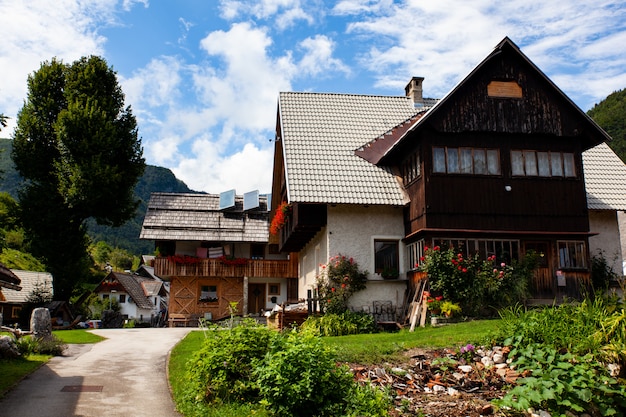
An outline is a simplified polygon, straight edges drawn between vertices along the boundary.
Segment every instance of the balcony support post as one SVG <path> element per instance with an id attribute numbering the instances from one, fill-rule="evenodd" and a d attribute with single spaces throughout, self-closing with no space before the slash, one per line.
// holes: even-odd
<path id="1" fill-rule="evenodd" d="M 248 314 L 248 291 L 249 279 L 247 276 L 243 276 L 243 303 L 242 312 L 243 316 L 247 316 Z"/>

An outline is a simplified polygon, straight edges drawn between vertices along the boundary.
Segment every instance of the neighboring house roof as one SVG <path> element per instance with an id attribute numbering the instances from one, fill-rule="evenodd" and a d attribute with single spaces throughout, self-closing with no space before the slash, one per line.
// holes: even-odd
<path id="1" fill-rule="evenodd" d="M 269 213 L 267 209 L 267 196 L 259 195 L 259 205 L 257 209 L 243 211 L 243 196 L 235 196 L 235 206 L 229 209 L 219 210 L 220 195 L 207 194 L 173 193 L 152 193 L 139 238 L 153 240 L 203 241 L 234 242 L 267 242 L 269 235 Z"/>
<path id="2" fill-rule="evenodd" d="M 142 283 L 147 280 L 152 281 L 151 279 L 124 273 L 110 272 L 105 278 L 95 291 L 96 292 L 109 292 L 109 290 L 102 286 L 102 283 L 116 281 L 123 287 L 125 291 L 132 299 L 139 308 L 146 309 L 153 309 L 156 307 L 148 297 L 152 295 L 156 295 L 159 293 L 159 289 L 155 294 L 152 292 L 156 289 L 152 286 L 148 285 L 149 290 L 146 290 L 146 286 Z M 158 284 L 162 286 L 162 282 L 155 282 Z"/>
<path id="3" fill-rule="evenodd" d="M 402 206 L 408 201 L 396 178 L 388 169 L 379 167 L 355 155 L 355 149 L 382 135 L 418 113 L 424 111 L 424 107 L 416 109 L 408 96 L 382 96 L 289 92 L 282 92 L 279 96 L 279 113 L 282 135 L 280 139 L 282 143 L 289 202 L 316 203 L 337 203 Z"/>
<path id="4" fill-rule="evenodd" d="M 35 289 L 48 289 L 52 295 L 53 291 L 53 278 L 51 274 L 46 272 L 26 271 L 13 269 L 12 271 L 21 281 L 21 292 L 13 289 L 3 289 L 2 291 L 7 302 L 18 303 L 25 303 L 27 299 Z"/>
<path id="5" fill-rule="evenodd" d="M 587 194 L 587 203 L 589 209 L 598 210 L 626 210 L 626 166 L 622 160 L 614 153 L 605 142 L 583 153 L 584 176 Z"/>
<path id="6" fill-rule="evenodd" d="M 20 278 L 16 275 L 8 268 L 4 265 L 0 263 L 0 290 L 2 287 L 18 291 L 22 290 L 20 285 L 21 281 Z"/>

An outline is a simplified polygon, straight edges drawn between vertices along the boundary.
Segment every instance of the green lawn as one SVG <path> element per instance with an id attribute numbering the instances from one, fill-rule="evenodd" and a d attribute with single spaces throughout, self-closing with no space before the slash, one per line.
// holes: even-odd
<path id="1" fill-rule="evenodd" d="M 53 331 L 53 335 L 60 339 L 67 344 L 91 344 L 99 342 L 105 339 L 104 337 L 95 334 L 90 332 L 86 329 L 74 329 L 72 330 L 61 330 Z"/>
<path id="2" fill-rule="evenodd" d="M 0 375 L 2 376 L 0 379 L 0 398 L 4 396 L 8 390 L 12 388 L 16 384 L 23 378 L 37 369 L 52 357 L 48 355 L 29 355 L 28 357 L 16 359 L 0 359 Z"/>
<path id="3" fill-rule="evenodd" d="M 412 348 L 420 347 L 427 348 L 457 348 L 468 343 L 479 344 L 485 341 L 498 326 L 499 320 L 477 320 L 436 327 L 428 326 L 424 328 L 417 327 L 413 333 L 405 330 L 395 333 L 380 333 L 368 335 L 355 335 L 324 338 L 325 342 L 336 349 L 340 361 L 367 364 L 379 363 L 396 359 L 402 352 Z"/>

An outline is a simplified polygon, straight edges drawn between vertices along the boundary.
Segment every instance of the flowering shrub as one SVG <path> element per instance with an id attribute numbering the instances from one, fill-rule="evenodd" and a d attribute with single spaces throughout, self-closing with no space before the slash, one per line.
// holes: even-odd
<path id="1" fill-rule="evenodd" d="M 175 264 L 196 264 L 202 262 L 201 258 L 185 255 L 174 255 L 172 256 L 168 256 L 168 261 L 169 261 Z"/>
<path id="2" fill-rule="evenodd" d="M 227 257 L 223 255 L 223 256 L 218 257 L 218 260 L 224 264 L 224 265 L 233 266 L 242 266 L 247 265 L 249 260 L 246 258 L 241 258 Z"/>
<path id="3" fill-rule="evenodd" d="M 428 310 L 434 313 L 437 313 L 441 311 L 441 305 L 443 301 L 443 296 L 432 296 L 429 291 L 425 291 L 423 295 L 423 298 L 427 305 Z"/>
<path id="4" fill-rule="evenodd" d="M 498 263 L 495 256 L 490 256 L 486 259 L 481 259 L 478 254 L 466 256 L 452 248 L 443 251 L 438 245 L 431 248 L 426 247 L 424 256 L 420 260 L 419 270 L 427 272 L 431 291 L 442 295 L 444 299 L 453 303 L 458 303 L 463 311 L 472 314 L 480 314 L 487 306 L 496 308 L 522 301 L 527 297 L 527 289 L 533 270 L 537 264 L 537 255 L 533 253 L 527 253 L 523 261 L 509 264 L 502 262 Z"/>
<path id="5" fill-rule="evenodd" d="M 321 266 L 322 271 L 317 278 L 318 293 L 321 306 L 326 313 L 340 314 L 348 311 L 348 300 L 353 293 L 365 289 L 368 274 L 367 271 L 360 271 L 357 263 L 353 259 L 340 255 L 331 258 L 327 264 Z"/>
<path id="6" fill-rule="evenodd" d="M 276 213 L 271 222 L 269 231 L 272 235 L 276 235 L 281 228 L 285 225 L 287 221 L 292 209 L 291 205 L 286 202 L 282 202 L 276 211 Z"/>
<path id="7" fill-rule="evenodd" d="M 459 355 L 457 356 L 464 358 L 467 363 L 471 363 L 475 354 L 475 346 L 471 344 L 467 344 L 467 345 L 461 347 L 459 351 Z"/>

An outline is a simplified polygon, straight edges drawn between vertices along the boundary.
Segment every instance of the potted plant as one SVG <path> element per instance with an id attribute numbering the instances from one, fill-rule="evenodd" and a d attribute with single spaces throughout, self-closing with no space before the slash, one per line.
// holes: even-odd
<path id="1" fill-rule="evenodd" d="M 446 317 L 452 317 L 456 314 L 460 313 L 461 311 L 461 307 L 457 304 L 450 301 L 443 301 L 441 304 L 441 311 L 444 315 Z"/>

